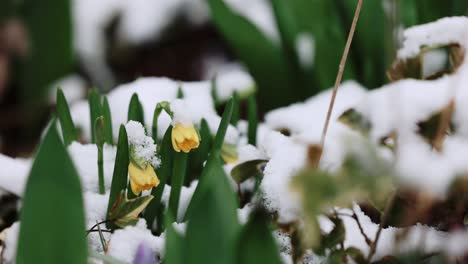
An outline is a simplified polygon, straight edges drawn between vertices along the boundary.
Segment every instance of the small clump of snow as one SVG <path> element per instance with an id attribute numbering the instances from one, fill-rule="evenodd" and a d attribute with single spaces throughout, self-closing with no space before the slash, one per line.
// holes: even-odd
<path id="1" fill-rule="evenodd" d="M 135 155 L 137 159 L 140 159 L 146 163 L 151 163 L 154 168 L 158 168 L 160 164 L 160 159 L 157 157 L 155 157 L 156 153 L 156 145 L 151 137 L 147 136 L 144 128 L 142 124 L 138 122 L 130 120 L 125 126 L 127 133 L 129 145 L 133 146 L 133 150 Z"/>

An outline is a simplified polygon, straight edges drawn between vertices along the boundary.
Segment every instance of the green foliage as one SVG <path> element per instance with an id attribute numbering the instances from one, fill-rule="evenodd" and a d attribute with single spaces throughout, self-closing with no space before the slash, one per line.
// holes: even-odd
<path id="1" fill-rule="evenodd" d="M 101 97 L 96 89 L 92 89 L 89 93 L 88 96 L 88 100 L 90 112 L 91 130 L 91 141 L 92 143 L 96 143 L 96 137 L 94 128 L 95 122 L 98 117 L 102 115 L 101 98 Z"/>
<path id="2" fill-rule="evenodd" d="M 26 264 L 31 263 L 48 263 L 52 264 L 73 263 L 81 264 L 87 262 L 87 243 L 85 235 L 85 228 L 82 192 L 78 175 L 66 150 L 63 145 L 55 128 L 55 122 L 52 122 L 38 151 L 29 176 L 23 201 L 23 205 L 20 219 L 21 223 L 17 252 L 16 263 Z"/>
<path id="3" fill-rule="evenodd" d="M 121 125 L 120 127 L 117 148 L 117 150 L 114 167 L 110 192 L 107 212 L 106 216 L 108 217 L 112 207 L 119 195 L 122 190 L 125 190 L 127 184 L 129 157 L 128 144 L 128 140 L 126 130 L 124 125 Z M 107 225 L 109 228 L 113 225 L 109 224 Z"/>
<path id="4" fill-rule="evenodd" d="M 22 4 L 24 21 L 27 28 L 30 51 L 26 60 L 22 66 L 21 91 L 21 97 L 28 106 L 32 107 L 45 102 L 51 83 L 62 77 L 70 72 L 74 63 L 73 52 L 71 6 L 70 1 L 66 0 L 46 0 L 42 1 L 26 0 Z"/>
<path id="5" fill-rule="evenodd" d="M 234 263 L 234 253 L 236 238 L 240 228 L 237 218 L 236 210 L 237 206 L 235 195 L 218 160 L 211 174 L 206 175 L 206 183 L 198 194 L 192 201 L 190 205 L 192 209 L 187 227 L 185 253 L 186 255 L 185 260 L 189 263 Z"/>
<path id="6" fill-rule="evenodd" d="M 177 152 L 173 154 L 173 166 L 171 184 L 171 189 L 169 201 L 169 210 L 177 219 L 178 212 L 179 202 L 181 190 L 187 173 L 187 168 L 188 154 L 181 152 Z"/>
<path id="7" fill-rule="evenodd" d="M 248 20 L 238 15 L 220 0 L 208 0 L 214 23 L 236 54 L 246 65 L 258 85 L 261 112 L 302 100 L 332 86 L 334 82 L 347 37 L 356 8 L 358 0 L 338 0 L 334 1 L 314 0 L 270 0 L 280 37 L 279 43 L 267 37 Z M 396 18 L 401 18 L 403 25 L 408 26 L 430 22 L 442 17 L 467 14 L 468 2 L 461 0 L 442 1 L 438 0 L 418 0 L 396 1 L 385 6 L 394 6 L 394 11 L 384 12 L 384 7 L 380 1 L 364 1 L 354 40 L 344 74 L 344 79 L 355 79 L 370 88 L 380 87 L 386 81 L 385 72 L 395 54 L 394 28 L 402 23 L 393 18 L 389 13 L 402 14 Z M 301 62 L 301 55 L 297 49 L 300 39 L 308 39 L 313 47 L 314 58 L 310 65 Z M 388 54 L 382 54 L 382 50 Z"/>
<path id="8" fill-rule="evenodd" d="M 144 115 L 143 108 L 137 94 L 135 93 L 134 93 L 131 98 L 128 109 L 128 121 L 133 120 L 141 123 L 144 124 Z"/>
<path id="9" fill-rule="evenodd" d="M 135 225 L 138 221 L 138 216 L 145 208 L 154 197 L 151 195 L 138 197 L 134 199 L 128 199 L 124 191 L 122 191 L 112 206 L 111 210 L 109 214 L 109 220 L 116 224 L 118 226 L 123 228 L 123 227 L 131 225 Z"/>
<path id="10" fill-rule="evenodd" d="M 61 88 L 59 88 L 56 95 L 57 105 L 57 110 L 56 110 L 61 126 L 63 139 L 66 146 L 70 145 L 73 141 L 77 141 L 78 137 L 77 131 L 74 125 L 70 112 L 68 104 Z"/>
<path id="11" fill-rule="evenodd" d="M 210 152 L 208 159 L 202 172 L 200 176 L 200 179 L 186 213 L 185 219 L 189 219 L 194 212 L 194 208 L 198 207 L 205 192 L 209 189 L 211 184 L 219 184 L 215 179 L 219 178 L 225 174 L 221 166 L 220 152 L 232 114 L 233 106 L 233 100 L 231 99 L 228 104 L 224 112 L 214 140 L 213 146 Z M 218 188 L 216 191 L 220 191 Z"/>
<path id="12" fill-rule="evenodd" d="M 105 96 L 103 97 L 102 110 L 102 115 L 104 118 L 105 123 L 104 124 L 104 140 L 108 145 L 112 145 L 113 143 L 113 137 L 112 120 L 111 115 L 110 108 L 107 97 Z"/>
<path id="13" fill-rule="evenodd" d="M 98 173 L 99 193 L 101 194 L 105 194 L 105 190 L 103 160 L 103 148 L 105 133 L 104 135 L 105 123 L 104 118 L 105 117 L 101 116 L 95 120 L 94 127 L 95 135 L 96 139 L 96 143 L 98 151 L 98 159 L 97 157 L 98 165 Z"/>
<path id="14" fill-rule="evenodd" d="M 263 263 L 268 264 L 278 264 L 282 263 L 276 242 L 272 235 L 269 225 L 270 220 L 268 214 L 262 210 L 257 210 L 252 213 L 248 222 L 241 231 L 237 245 L 237 263 L 250 264 L 259 264 Z"/>
<path id="15" fill-rule="evenodd" d="M 192 172 L 187 178 L 186 183 L 190 183 L 192 180 L 197 179 L 204 167 L 204 163 L 207 159 L 211 148 L 213 144 L 213 138 L 207 122 L 205 119 L 202 119 L 200 125 L 199 133 L 200 135 L 200 144 L 198 148 L 191 151 L 191 155 L 189 157 L 189 171 Z"/>
<path id="16" fill-rule="evenodd" d="M 153 226 L 152 224 L 157 216 L 160 216 L 156 219 L 158 226 L 157 230 L 152 230 L 158 233 L 162 232 L 164 219 L 162 217 L 164 207 L 161 201 L 164 189 L 167 182 L 171 175 L 172 170 L 173 166 L 173 159 L 174 151 L 172 145 L 171 138 L 172 126 L 169 126 L 165 133 L 162 141 L 160 145 L 159 153 L 161 160 L 161 166 L 156 169 L 157 173 L 160 183 L 158 187 L 153 189 L 151 194 L 155 197 L 150 203 L 145 211 L 144 216 L 149 226 Z"/>
<path id="17" fill-rule="evenodd" d="M 231 171 L 231 175 L 234 181 L 239 184 L 250 178 L 257 177 L 261 177 L 263 174 L 263 170 L 268 161 L 269 160 L 264 160 L 258 159 L 256 160 L 252 160 L 236 165 Z"/>
<path id="18" fill-rule="evenodd" d="M 256 144 L 258 121 L 257 104 L 255 94 L 253 94 L 248 97 L 248 143 L 255 146 Z"/>
<path id="19" fill-rule="evenodd" d="M 221 0 L 208 0 L 213 20 L 216 25 L 239 58 L 244 62 L 254 77 L 256 82 L 260 88 L 259 91 L 261 98 L 269 98 L 269 100 L 264 102 L 264 109 L 271 109 L 286 102 L 293 102 L 299 99 L 295 93 L 284 93 L 284 87 L 288 87 L 295 80 L 289 80 L 287 60 L 279 47 L 273 43 L 260 31 L 250 22 L 243 17 L 236 14 Z"/>
<path id="20" fill-rule="evenodd" d="M 237 126 L 238 121 L 240 120 L 241 102 L 240 98 L 237 92 L 234 92 L 232 98 L 234 102 L 233 104 L 234 104 L 232 116 L 230 122 L 233 126 Z"/>
<path id="21" fill-rule="evenodd" d="M 182 236 L 173 229 L 172 223 L 174 222 L 173 218 L 169 212 L 167 212 L 165 220 L 165 224 L 167 228 L 166 238 L 165 263 L 172 264 L 184 264 L 184 241 Z"/>

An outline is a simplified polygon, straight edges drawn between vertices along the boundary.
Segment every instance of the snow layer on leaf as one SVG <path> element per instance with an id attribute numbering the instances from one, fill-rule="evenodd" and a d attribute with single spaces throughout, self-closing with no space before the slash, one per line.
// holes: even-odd
<path id="1" fill-rule="evenodd" d="M 228 64 L 220 68 L 216 75 L 216 95 L 219 100 L 227 100 L 236 92 L 239 94 L 247 93 L 250 90 L 254 89 L 255 83 L 252 76 L 244 69 L 238 64 Z"/>
<path id="2" fill-rule="evenodd" d="M 279 217 L 278 221 L 286 223 L 295 220 L 298 216 L 300 212 L 300 204 L 296 195 L 290 191 L 290 181 L 292 177 L 296 175 L 305 163 L 306 151 L 306 147 L 302 145 L 294 143 L 290 138 L 284 136 L 278 132 L 272 131 L 259 141 L 259 148 L 263 150 L 270 159 L 264 170 L 264 176 L 260 187 L 263 192 L 263 196 L 265 205 L 270 212 L 277 212 Z"/>
<path id="3" fill-rule="evenodd" d="M 128 139 L 128 143 L 133 146 L 134 154 L 137 156 L 134 158 L 141 159 L 146 164 L 150 163 L 154 168 L 158 168 L 160 164 L 160 159 L 156 155 L 156 145 L 151 137 L 147 136 L 144 128 L 141 123 L 134 121 L 130 121 L 126 124 L 126 128 Z"/>
<path id="4" fill-rule="evenodd" d="M 403 48 L 398 51 L 398 57 L 401 59 L 406 59 L 416 57 L 419 53 L 422 47 L 427 46 L 435 46 L 456 43 L 463 43 L 466 39 L 468 24 L 468 17 L 450 17 L 448 18 L 443 18 L 435 22 L 412 27 L 404 31 L 404 37 Z"/>

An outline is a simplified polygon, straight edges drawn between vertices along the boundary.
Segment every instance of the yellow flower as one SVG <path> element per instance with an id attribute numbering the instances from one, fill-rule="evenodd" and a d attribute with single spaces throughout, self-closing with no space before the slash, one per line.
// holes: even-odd
<path id="1" fill-rule="evenodd" d="M 184 126 L 184 125 L 180 123 L 176 123 L 173 127 L 171 136 L 172 142 L 173 147 L 176 152 L 182 151 L 186 153 L 190 152 L 191 149 L 194 149 L 199 147 L 200 140 L 198 134 L 195 129 L 193 125 Z"/>
<path id="2" fill-rule="evenodd" d="M 149 163 L 144 170 L 130 162 L 129 167 L 130 182 L 132 191 L 135 195 L 139 195 L 142 190 L 148 190 L 154 187 L 159 185 L 160 182 L 153 168 Z"/>

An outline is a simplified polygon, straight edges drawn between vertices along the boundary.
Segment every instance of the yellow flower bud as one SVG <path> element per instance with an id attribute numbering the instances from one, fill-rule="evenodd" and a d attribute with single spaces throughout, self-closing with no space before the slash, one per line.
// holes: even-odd
<path id="1" fill-rule="evenodd" d="M 199 148 L 200 140 L 198 134 L 195 129 L 193 125 L 186 126 L 180 123 L 176 123 L 173 127 L 171 136 L 172 142 L 173 147 L 176 152 L 182 151 L 186 153 L 190 152 L 191 149 Z"/>
<path id="2" fill-rule="evenodd" d="M 130 161 L 129 166 L 130 183 L 132 191 L 135 195 L 139 195 L 142 190 L 148 190 L 159 185 L 160 182 L 153 168 L 150 164 L 147 164 L 145 169 L 142 169 L 131 162 Z"/>

